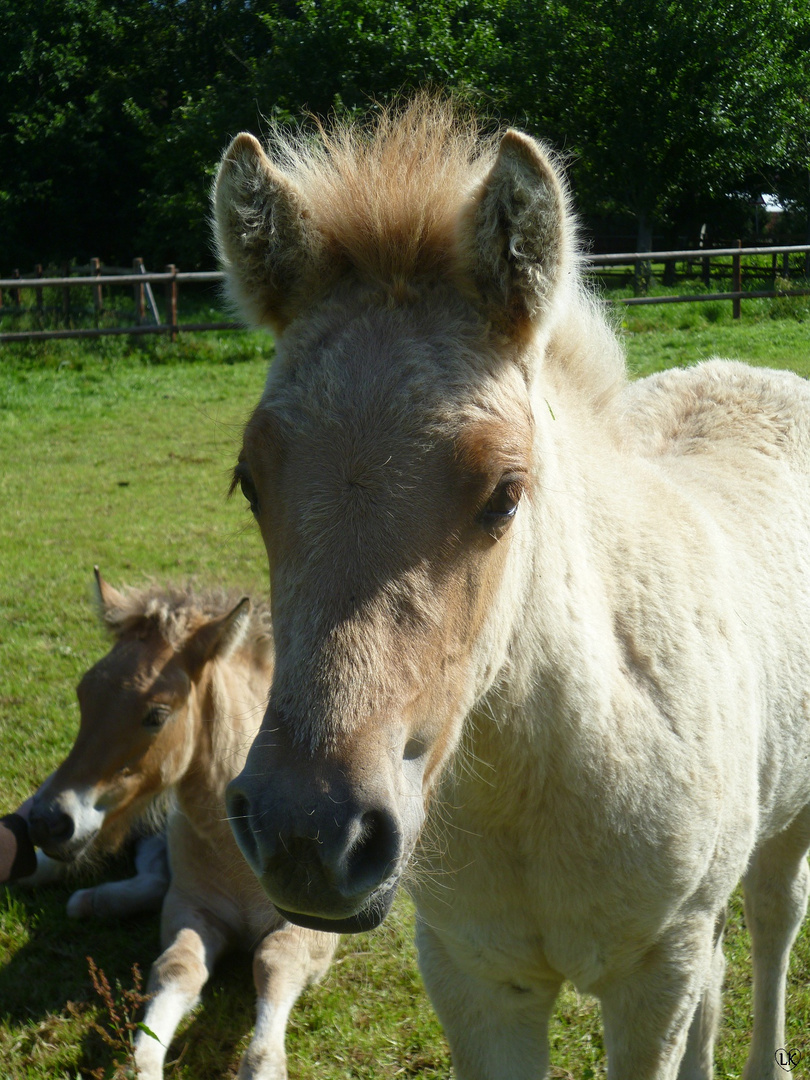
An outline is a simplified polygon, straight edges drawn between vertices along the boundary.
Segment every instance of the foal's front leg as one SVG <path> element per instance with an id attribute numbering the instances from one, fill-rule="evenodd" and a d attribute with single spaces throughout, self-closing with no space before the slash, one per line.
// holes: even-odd
<path id="1" fill-rule="evenodd" d="M 785 1047 L 785 1005 L 786 979 L 790 951 L 807 909 L 810 878 L 806 855 L 810 840 L 810 807 L 806 807 L 784 831 L 766 842 L 754 855 L 743 882 L 746 918 L 752 944 L 754 999 L 754 1022 L 749 1057 L 743 1072 L 744 1080 L 768 1080 L 785 1074 L 776 1062 L 775 1051 Z"/>
<path id="2" fill-rule="evenodd" d="M 715 933 L 715 946 L 707 981 L 701 1000 L 695 1012 L 690 1028 L 686 1049 L 678 1074 L 678 1080 L 711 1080 L 714 1074 L 714 1049 L 722 1008 L 722 991 L 725 968 L 725 959 L 723 951 L 723 939 L 726 922 L 725 908 L 718 917 Z"/>
<path id="3" fill-rule="evenodd" d="M 472 974 L 453 958 L 439 935 L 422 920 L 417 919 L 417 941 L 420 968 L 429 996 L 450 1044 L 454 1074 L 457 1080 L 545 1080 L 549 1067 L 548 1024 L 562 980 L 555 979 L 524 987 Z"/>
<path id="4" fill-rule="evenodd" d="M 266 936 L 258 946 L 254 955 L 253 969 L 257 995 L 257 1017 L 253 1038 L 239 1065 L 238 1080 L 284 1080 L 287 1076 L 285 1042 L 286 1029 L 290 1011 L 303 990 L 309 985 L 319 980 L 329 967 L 339 940 L 337 935 L 319 933 L 285 923 Z"/>
<path id="5" fill-rule="evenodd" d="M 620 978 L 616 978 L 596 989 L 602 1005 L 609 1080 L 675 1080 L 679 1073 L 696 1010 L 708 992 L 707 1009 L 713 1010 L 717 976 L 720 972 L 717 959 L 716 928 L 719 924 L 719 914 L 699 913 L 676 925 Z M 694 1047 L 686 1074 L 692 1080 L 712 1080 L 711 1048 L 714 1034 L 714 1015 L 708 1015 L 709 1029 Z"/>
<path id="6" fill-rule="evenodd" d="M 166 837 L 163 833 L 140 838 L 137 842 L 135 857 L 136 874 L 132 877 L 121 881 L 107 882 L 74 892 L 68 900 L 67 913 L 72 918 L 96 917 L 109 918 L 129 916 L 138 913 L 159 910 L 170 885 L 170 873 L 168 861 Z"/>
<path id="7" fill-rule="evenodd" d="M 203 914 L 195 910 L 171 888 L 163 907 L 161 936 L 166 948 L 152 966 L 146 992 L 151 996 L 143 1022 L 153 1036 L 140 1029 L 135 1036 L 134 1053 L 139 1080 L 161 1080 L 166 1053 L 180 1021 L 194 1007 L 216 961 L 226 947 L 226 938 Z"/>

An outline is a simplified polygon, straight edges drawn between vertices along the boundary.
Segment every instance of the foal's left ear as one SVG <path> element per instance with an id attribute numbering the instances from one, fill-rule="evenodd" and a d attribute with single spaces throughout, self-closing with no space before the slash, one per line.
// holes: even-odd
<path id="1" fill-rule="evenodd" d="M 563 183 L 545 150 L 530 137 L 511 129 L 503 136 L 495 162 L 476 194 L 473 205 L 461 223 L 459 250 L 463 274 L 471 279 L 494 324 L 511 336 L 520 336 L 545 316 L 567 267 L 571 228 Z"/>
<path id="2" fill-rule="evenodd" d="M 190 639 L 183 650 L 189 668 L 194 671 L 198 670 L 206 663 L 214 658 L 227 659 L 242 643 L 246 636 L 250 619 L 251 606 L 249 597 L 245 596 L 225 615 L 212 619 L 201 627 Z"/>
<path id="3" fill-rule="evenodd" d="M 97 599 L 103 615 L 115 609 L 122 608 L 126 602 L 123 595 L 106 581 L 101 574 L 97 564 L 94 568 L 94 573 Z"/>

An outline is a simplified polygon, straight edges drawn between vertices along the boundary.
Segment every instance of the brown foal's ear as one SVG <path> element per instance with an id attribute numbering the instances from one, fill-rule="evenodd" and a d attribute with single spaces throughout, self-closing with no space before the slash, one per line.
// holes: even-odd
<path id="1" fill-rule="evenodd" d="M 125 603 L 125 599 L 121 593 L 106 582 L 102 576 L 98 567 L 96 564 L 94 571 L 97 600 L 102 613 L 103 618 L 110 612 L 123 607 Z"/>
<path id="2" fill-rule="evenodd" d="M 528 136 L 511 129 L 503 136 L 494 165 L 481 184 L 472 206 L 461 222 L 459 251 L 462 273 L 472 282 L 494 324 L 509 334 L 520 335 L 531 325 L 540 322 L 548 311 L 567 267 L 572 230 L 563 183 L 544 148 Z"/>
<path id="3" fill-rule="evenodd" d="M 215 238 L 220 261 L 226 276 L 230 296 L 249 323 L 281 330 L 311 301 L 312 288 L 318 281 L 324 261 L 322 240 L 311 224 L 309 211 L 293 183 L 268 158 L 257 139 L 246 132 L 236 136 L 222 157 L 213 192 Z"/>
<path id="4" fill-rule="evenodd" d="M 245 640 L 250 620 L 251 604 L 249 597 L 245 596 L 227 614 L 210 620 L 197 630 L 182 649 L 182 654 L 187 670 L 193 674 L 201 669 L 204 664 L 215 658 L 227 659 Z"/>

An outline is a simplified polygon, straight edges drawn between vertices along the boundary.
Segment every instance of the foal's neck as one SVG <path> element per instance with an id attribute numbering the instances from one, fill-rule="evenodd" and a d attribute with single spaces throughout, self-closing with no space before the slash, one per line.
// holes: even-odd
<path id="1" fill-rule="evenodd" d="M 199 824 L 224 821 L 224 795 L 227 784 L 241 769 L 249 747 L 262 719 L 263 709 L 262 691 L 258 688 L 265 683 L 254 665 L 230 657 L 226 664 L 213 661 L 207 665 L 193 687 L 189 708 L 187 737 L 192 740 L 192 750 L 187 767 L 175 785 L 178 803 L 188 818 Z"/>

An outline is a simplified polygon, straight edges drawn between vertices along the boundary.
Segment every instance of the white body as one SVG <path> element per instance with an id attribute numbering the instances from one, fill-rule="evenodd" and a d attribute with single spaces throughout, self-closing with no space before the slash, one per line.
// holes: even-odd
<path id="1" fill-rule="evenodd" d="M 441 786 L 435 821 L 428 823 L 412 885 L 418 904 L 420 962 L 433 1000 L 451 1038 L 459 1077 L 515 1079 L 543 1076 L 547 1020 L 563 977 L 601 1000 L 611 1078 L 711 1078 L 712 1044 L 724 968 L 721 937 L 726 899 L 742 877 L 755 964 L 755 1026 L 745 1080 L 778 1077 L 774 1051 L 784 1045 L 784 983 L 788 953 L 806 909 L 810 836 L 810 771 L 803 767 L 810 743 L 810 390 L 798 377 L 715 362 L 642 380 L 624 391 L 625 416 L 619 439 L 567 427 L 572 408 L 554 387 L 541 387 L 554 413 L 554 442 L 542 446 L 550 494 L 527 507 L 524 528 L 554 535 L 554 542 L 512 559 L 504 593 L 522 599 L 518 608 L 504 613 L 509 637 L 520 642 L 494 691 L 483 698 Z"/>
<path id="2" fill-rule="evenodd" d="M 258 521 L 269 558 L 278 657 L 264 725 L 227 798 L 241 846 L 274 903 L 305 925 L 362 930 L 381 921 L 402 879 L 417 899 L 420 966 L 451 1045 L 458 1080 L 535 1080 L 548 1074 L 547 1020 L 564 979 L 601 1000 L 610 1080 L 710 1080 L 720 1000 L 724 906 L 741 878 L 753 945 L 755 1020 L 745 1080 L 776 1080 L 783 1037 L 787 956 L 807 905 L 810 807 L 810 390 L 794 375 L 716 361 L 629 384 L 619 342 L 579 282 L 567 193 L 551 155 L 518 131 L 488 142 L 441 106 L 419 98 L 399 113 L 380 114 L 371 127 L 338 127 L 314 145 L 277 138 L 269 157 L 250 135 L 238 135 L 222 159 L 215 197 L 218 244 L 232 294 L 248 317 L 278 331 L 277 354 L 261 399 L 247 426 L 235 476 Z M 304 791 L 300 779 L 315 768 L 319 791 Z"/>

